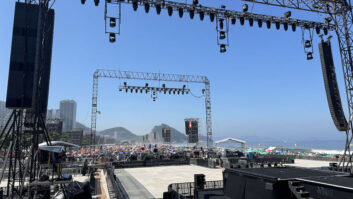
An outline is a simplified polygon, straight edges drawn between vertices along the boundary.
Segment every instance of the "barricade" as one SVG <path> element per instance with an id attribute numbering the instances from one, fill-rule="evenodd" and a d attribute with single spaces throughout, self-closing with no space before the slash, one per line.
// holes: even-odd
<path id="1" fill-rule="evenodd" d="M 174 183 L 169 185 L 168 188 L 168 192 L 172 194 L 171 195 L 172 199 L 190 199 L 194 198 L 194 191 L 195 189 L 194 182 L 187 182 L 185 183 Z M 219 181 L 206 181 L 206 183 L 204 189 L 205 190 L 222 189 L 223 187 L 223 181 L 221 180 Z"/>

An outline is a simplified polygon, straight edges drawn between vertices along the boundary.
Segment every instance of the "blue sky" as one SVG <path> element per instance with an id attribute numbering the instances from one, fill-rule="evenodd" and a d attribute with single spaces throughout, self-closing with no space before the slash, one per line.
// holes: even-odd
<path id="1" fill-rule="evenodd" d="M 230 46 L 225 54 L 220 54 L 216 41 L 216 24 L 210 22 L 208 16 L 201 22 L 196 14 L 194 21 L 189 19 L 188 14 L 184 14 L 184 18 L 180 19 L 175 11 L 171 18 L 164 9 L 159 17 L 152 8 L 149 14 L 145 14 L 143 7 L 139 7 L 137 12 L 132 11 L 132 5 L 123 5 L 122 13 L 121 36 L 117 37 L 117 43 L 109 43 L 108 38 L 104 31 L 104 3 L 95 8 L 92 1 L 87 1 L 83 7 L 79 1 L 57 0 L 54 6 L 56 14 L 49 102 L 49 108 L 58 108 L 60 99 L 74 99 L 78 104 L 77 120 L 90 127 L 91 114 L 92 76 L 96 69 L 115 69 L 146 72 L 155 72 L 200 75 L 206 75 L 211 80 L 211 95 L 214 137 L 242 137 L 246 136 L 267 137 L 290 140 L 297 139 L 314 139 L 319 136 L 326 139 L 342 139 L 345 135 L 337 131 L 331 119 L 327 103 L 317 45 L 319 39 L 315 34 L 314 43 L 314 60 L 307 62 L 301 41 L 301 31 L 294 32 L 281 30 L 250 27 L 247 21 L 243 27 L 238 23 L 230 28 Z M 189 96 L 178 96 L 160 95 L 155 103 L 148 95 L 118 93 L 119 80 L 114 79 L 99 79 L 98 108 L 102 114 L 98 116 L 98 130 L 118 126 L 123 126 L 138 134 L 148 133 L 155 124 L 166 123 L 184 132 L 184 117 L 199 117 L 202 122 L 202 130 L 205 131 L 205 113 L 203 100 Z M 5 100 L 8 71 L 15 0 L 0 1 L 0 100 Z M 332 42 L 337 73 L 343 103 L 345 98 L 337 39 L 332 32 L 333 37 Z M 288 9 L 248 4 L 254 13 L 281 15 Z M 217 6 L 224 4 L 230 9 L 241 10 L 241 5 L 245 2 L 225 0 L 216 2 L 208 1 L 199 1 L 203 4 Z M 320 19 L 319 15 L 293 11 L 292 18 Z M 201 94 L 201 88 L 195 85 L 191 87 L 196 94 Z M 146 82 L 130 82 L 142 85 Z"/>

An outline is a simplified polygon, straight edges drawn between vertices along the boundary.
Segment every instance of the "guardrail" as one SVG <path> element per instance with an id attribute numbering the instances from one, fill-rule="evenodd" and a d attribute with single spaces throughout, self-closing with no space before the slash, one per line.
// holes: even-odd
<path id="1" fill-rule="evenodd" d="M 179 199 L 193 198 L 195 189 L 194 182 L 187 182 L 185 183 L 174 183 L 169 185 L 168 188 L 168 192 L 170 192 L 172 196 L 172 198 L 181 198 Z M 223 188 L 223 181 L 221 180 L 217 181 L 206 181 L 204 188 L 205 190 L 210 189 L 219 189 Z"/>
<path id="2" fill-rule="evenodd" d="M 125 168 L 144 167 L 160 166 L 175 165 L 181 165 L 190 164 L 190 160 L 188 159 L 161 159 L 159 160 L 153 159 L 149 160 L 143 160 L 125 161 L 119 161 L 113 162 L 113 164 L 115 167 L 116 168 Z"/>

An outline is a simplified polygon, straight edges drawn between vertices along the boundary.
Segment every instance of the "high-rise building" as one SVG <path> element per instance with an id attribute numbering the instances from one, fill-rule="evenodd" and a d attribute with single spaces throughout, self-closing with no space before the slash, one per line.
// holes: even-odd
<path id="1" fill-rule="evenodd" d="M 71 131 L 71 130 L 75 128 L 76 122 L 76 117 L 77 105 L 75 101 L 73 100 L 64 100 L 60 101 L 60 119 L 62 119 L 63 123 L 63 127 L 62 131 L 65 132 Z"/>
<path id="2" fill-rule="evenodd" d="M 5 106 L 5 102 L 4 101 L 0 101 L 0 132 L 3 129 L 6 124 L 7 121 L 11 115 L 12 111 L 11 110 L 6 108 Z"/>
<path id="3" fill-rule="evenodd" d="M 60 116 L 60 110 L 58 109 L 49 109 L 47 112 L 47 119 L 51 120 L 60 119 L 61 119 Z"/>

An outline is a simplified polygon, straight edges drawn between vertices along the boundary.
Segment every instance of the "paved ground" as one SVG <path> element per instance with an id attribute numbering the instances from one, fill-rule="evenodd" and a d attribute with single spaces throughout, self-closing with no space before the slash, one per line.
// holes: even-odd
<path id="1" fill-rule="evenodd" d="M 330 162 L 328 161 L 309 160 L 301 159 L 295 159 L 295 163 L 293 164 L 287 164 L 290 166 L 300 167 L 307 168 L 315 168 L 328 167 Z"/>
<path id="2" fill-rule="evenodd" d="M 172 166 L 150 167 L 137 168 L 121 169 L 116 169 L 115 173 L 119 178 L 123 185 L 127 193 L 131 199 L 138 199 L 163 198 L 163 192 L 167 191 L 168 185 L 172 183 L 193 182 L 194 180 L 194 174 L 205 174 L 206 178 L 206 181 L 218 180 L 222 180 L 222 169 L 214 169 L 208 168 L 192 165 L 184 165 L 180 166 Z"/>

